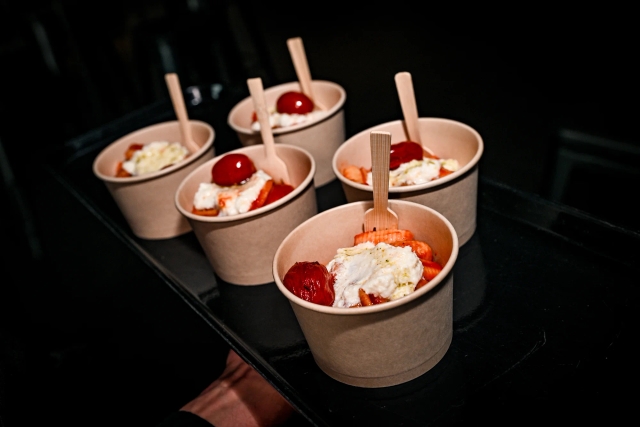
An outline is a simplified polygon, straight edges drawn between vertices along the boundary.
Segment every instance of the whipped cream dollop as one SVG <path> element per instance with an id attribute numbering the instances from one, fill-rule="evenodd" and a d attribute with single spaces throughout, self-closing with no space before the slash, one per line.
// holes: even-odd
<path id="1" fill-rule="evenodd" d="M 181 161 L 189 155 L 189 150 L 178 142 L 171 143 L 167 141 L 156 141 L 145 144 L 142 149 L 135 151 L 130 159 L 122 163 L 122 168 L 133 176 L 154 172 Z"/>
<path id="2" fill-rule="evenodd" d="M 304 123 L 311 121 L 315 121 L 320 119 L 327 114 L 327 112 L 318 110 L 305 114 L 293 114 L 279 113 L 272 109 L 269 113 L 269 121 L 272 129 L 279 128 L 283 128 Z M 260 125 L 259 121 L 256 121 L 251 124 L 251 129 L 254 131 L 260 131 Z"/>
<path id="3" fill-rule="evenodd" d="M 201 183 L 194 197 L 193 202 L 195 208 L 201 210 L 214 208 L 220 211 L 218 216 L 230 216 L 244 213 L 249 211 L 253 202 L 257 199 L 266 182 L 273 178 L 262 170 L 257 170 L 244 184 L 227 187 L 223 187 L 213 183 Z"/>
<path id="4" fill-rule="evenodd" d="M 439 177 L 441 167 L 455 173 L 459 168 L 459 164 L 457 160 L 453 159 L 440 159 L 424 158 L 421 160 L 412 160 L 402 164 L 396 169 L 390 171 L 389 184 L 390 187 L 395 187 L 421 184 L 429 182 Z M 367 173 L 367 185 L 373 185 L 372 172 Z"/>
<path id="5" fill-rule="evenodd" d="M 360 300 L 358 293 L 359 288 L 363 288 L 367 294 L 373 294 L 390 300 L 394 300 L 412 293 L 423 275 L 423 265 L 418 257 L 409 246 L 399 247 L 382 242 L 375 245 L 371 242 L 364 242 L 352 247 L 338 249 L 336 255 L 327 265 L 327 270 L 335 276 L 334 288 L 335 296 L 333 307 L 348 308 L 358 304 Z"/>

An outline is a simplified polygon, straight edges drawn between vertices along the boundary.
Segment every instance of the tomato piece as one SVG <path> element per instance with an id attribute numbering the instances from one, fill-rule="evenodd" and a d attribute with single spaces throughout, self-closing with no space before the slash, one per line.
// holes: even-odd
<path id="1" fill-rule="evenodd" d="M 130 160 L 133 156 L 134 152 L 140 150 L 144 147 L 143 144 L 136 143 L 132 143 L 128 148 L 125 153 L 125 158 L 126 160 Z"/>
<path id="2" fill-rule="evenodd" d="M 432 280 L 444 268 L 440 264 L 434 261 L 429 261 L 421 260 L 423 267 L 423 277 L 428 281 Z"/>
<path id="3" fill-rule="evenodd" d="M 295 295 L 303 300 L 322 305 L 331 306 L 335 298 L 335 292 L 333 286 L 334 278 L 328 271 L 325 266 L 317 262 L 297 262 L 288 270 L 283 279 L 283 283 L 286 288 Z"/>
<path id="4" fill-rule="evenodd" d="M 274 184 L 269 193 L 266 200 L 265 204 L 269 204 L 274 202 L 282 198 L 293 191 L 294 187 L 290 185 L 284 184 Z"/>
<path id="5" fill-rule="evenodd" d="M 216 162 L 212 168 L 212 182 L 220 186 L 226 186 L 238 185 L 249 179 L 256 171 L 255 165 L 253 163 L 250 158 L 243 154 L 237 153 L 229 153 Z"/>
<path id="6" fill-rule="evenodd" d="M 273 180 L 268 180 L 262 188 L 257 198 L 253 201 L 249 210 L 254 210 L 259 208 L 265 205 L 267 198 L 270 193 L 274 183 Z"/>
<path id="7" fill-rule="evenodd" d="M 415 142 L 409 141 L 405 141 L 391 145 L 390 158 L 390 170 L 396 170 L 401 164 L 406 163 L 412 160 L 423 160 L 423 149 L 421 145 Z"/>
<path id="8" fill-rule="evenodd" d="M 133 176 L 122 167 L 122 162 L 118 162 L 116 172 L 116 177 L 130 177 Z"/>
<path id="9" fill-rule="evenodd" d="M 389 299 L 376 295 L 372 293 L 367 294 L 363 288 L 359 288 L 358 293 L 360 301 L 360 306 L 364 307 L 367 306 L 375 305 L 390 301 Z"/>
<path id="10" fill-rule="evenodd" d="M 195 205 L 192 209 L 192 213 L 196 215 L 207 216 L 218 216 L 219 212 L 219 210 L 215 208 L 199 209 L 195 208 Z"/>
<path id="11" fill-rule="evenodd" d="M 397 242 L 410 241 L 415 239 L 410 230 L 401 230 L 395 229 L 393 230 L 367 231 L 367 232 L 360 233 L 354 236 L 354 246 L 367 241 L 377 244 L 383 242 L 390 244 Z"/>
<path id="12" fill-rule="evenodd" d="M 303 93 L 294 91 L 291 91 L 281 94 L 276 103 L 276 109 L 279 113 L 292 114 L 299 114 L 303 115 L 311 112 L 314 107 L 313 101 Z"/>
<path id="13" fill-rule="evenodd" d="M 390 301 L 389 299 L 377 295 L 371 294 L 369 294 L 369 297 L 372 303 L 372 305 L 375 305 Z"/>
<path id="14" fill-rule="evenodd" d="M 450 174 L 454 172 L 445 168 L 441 167 L 439 171 L 439 177 L 441 178 Z"/>

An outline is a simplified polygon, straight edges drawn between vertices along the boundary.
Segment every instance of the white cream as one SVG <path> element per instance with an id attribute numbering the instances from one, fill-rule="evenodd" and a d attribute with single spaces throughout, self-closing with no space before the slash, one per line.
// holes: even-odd
<path id="1" fill-rule="evenodd" d="M 293 114 L 279 113 L 272 109 L 269 114 L 269 121 L 272 129 L 277 128 L 283 128 L 311 121 L 319 120 L 327 113 L 324 111 L 313 111 L 307 114 L 302 115 L 298 114 Z M 260 131 L 260 126 L 259 121 L 256 121 L 251 124 L 251 129 L 254 131 Z"/>
<path id="2" fill-rule="evenodd" d="M 218 216 L 230 216 L 248 212 L 252 204 L 257 198 L 266 182 L 272 179 L 268 174 L 261 170 L 257 170 L 246 183 L 229 187 L 223 187 L 213 183 L 201 183 L 194 197 L 193 204 L 197 210 L 216 208 L 219 212 Z"/>
<path id="3" fill-rule="evenodd" d="M 189 150 L 178 142 L 169 143 L 168 141 L 158 141 L 145 144 L 143 148 L 134 152 L 131 159 L 122 163 L 122 168 L 133 176 L 154 172 L 181 161 L 189 155 Z"/>
<path id="4" fill-rule="evenodd" d="M 441 167 L 454 172 L 459 169 L 458 161 L 454 159 L 439 159 L 423 158 L 423 160 L 412 160 L 409 162 L 401 164 L 397 169 L 390 171 L 389 184 L 390 187 L 396 187 L 410 185 L 415 185 L 429 182 L 439 177 L 439 172 Z M 367 184 L 372 186 L 372 172 L 367 173 Z"/>
<path id="5" fill-rule="evenodd" d="M 423 266 L 420 260 L 410 247 L 398 247 L 383 243 L 374 244 L 369 241 L 352 247 L 338 249 L 337 253 L 327 265 L 329 272 L 335 275 L 334 289 L 335 293 L 334 307 L 348 308 L 360 303 L 358 292 L 359 288 L 363 288 L 367 294 L 372 294 L 393 300 L 397 299 L 412 293 L 423 275 Z"/>

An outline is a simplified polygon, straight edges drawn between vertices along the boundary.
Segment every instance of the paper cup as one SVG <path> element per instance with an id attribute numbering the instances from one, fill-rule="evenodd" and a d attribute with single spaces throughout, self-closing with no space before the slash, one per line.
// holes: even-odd
<path id="1" fill-rule="evenodd" d="M 288 144 L 300 147 L 311 153 L 316 163 L 316 170 L 314 178 L 314 187 L 319 187 L 328 183 L 336 178 L 332 166 L 332 159 L 336 150 L 345 140 L 344 106 L 346 99 L 346 92 L 341 86 L 335 83 L 321 80 L 315 80 L 311 82 L 314 96 L 318 104 L 326 107 L 326 114 L 319 119 L 284 128 L 272 129 L 275 142 Z M 252 97 L 247 97 L 232 108 L 228 116 L 228 123 L 232 129 L 236 131 L 242 145 L 249 146 L 262 143 L 260 132 L 251 130 L 251 120 L 254 109 Z M 277 100 L 282 93 L 289 91 L 302 91 L 298 82 L 290 82 L 271 87 L 265 90 L 266 103 L 269 108 L 275 105 Z"/>
<path id="2" fill-rule="evenodd" d="M 288 299 L 318 366 L 330 377 L 350 385 L 369 388 L 392 386 L 409 381 L 425 373 L 437 364 L 448 350 L 452 339 L 453 275 L 452 269 L 458 254 L 458 241 L 454 228 L 444 216 L 430 208 L 409 201 L 389 200 L 389 207 L 399 216 L 399 228 L 411 230 L 416 239 L 428 243 L 433 249 L 435 260 L 443 265 L 443 271 L 424 286 L 408 296 L 374 306 L 351 308 L 336 308 L 315 304 L 299 298 L 285 288 L 282 281 L 290 267 L 299 261 L 317 261 L 325 265 L 333 258 L 338 248 L 353 246 L 354 236 L 363 231 L 364 212 L 373 206 L 372 202 L 357 202 L 345 204 L 318 214 L 293 230 L 283 241 L 276 253 L 273 262 L 273 274 L 278 288 Z"/>
<path id="3" fill-rule="evenodd" d="M 93 173 L 104 182 L 133 232 L 137 237 L 150 240 L 172 238 L 192 231 L 189 222 L 175 209 L 174 198 L 175 192 L 179 184 L 189 173 L 214 156 L 213 144 L 215 133 L 213 127 L 202 121 L 190 120 L 191 130 L 196 144 L 200 146 L 199 150 L 180 162 L 156 172 L 125 178 L 115 176 L 118 163 L 124 160 L 125 152 L 132 143 L 144 144 L 156 141 L 177 142 L 182 138 L 178 121 L 171 121 L 155 124 L 135 131 L 113 142 L 100 152 L 93 164 Z"/>
<path id="4" fill-rule="evenodd" d="M 278 155 L 287 165 L 294 190 L 282 199 L 252 211 L 234 216 L 218 217 L 210 217 L 192 214 L 193 198 L 202 182 L 211 182 L 211 167 L 223 156 L 218 156 L 202 165 L 183 180 L 175 194 L 175 205 L 181 214 L 188 220 L 214 271 L 225 282 L 237 285 L 259 285 L 273 282 L 272 261 L 280 242 L 297 226 L 317 213 L 317 205 L 313 177 L 316 169 L 314 160 L 309 152 L 298 147 L 279 143 L 275 148 Z M 265 167 L 264 146 L 260 145 L 237 149 L 230 152 L 246 154 L 253 162 L 257 169 L 269 170 Z"/>
<path id="5" fill-rule="evenodd" d="M 431 150 L 441 158 L 449 158 L 458 159 L 460 169 L 449 175 L 424 184 L 401 187 L 390 187 L 388 197 L 394 199 L 412 201 L 432 208 L 443 214 L 454 226 L 461 246 L 467 242 L 476 230 L 478 171 L 478 164 L 483 152 L 483 140 L 476 130 L 460 122 L 439 118 L 419 118 L 419 127 L 421 136 Z M 409 140 L 403 121 L 397 120 L 372 127 L 353 136 L 338 148 L 333 158 L 332 167 L 341 184 L 348 202 L 373 200 L 373 187 L 351 181 L 342 175 L 341 170 L 348 165 L 371 168 L 370 132 L 374 131 L 391 132 L 392 144 Z"/>

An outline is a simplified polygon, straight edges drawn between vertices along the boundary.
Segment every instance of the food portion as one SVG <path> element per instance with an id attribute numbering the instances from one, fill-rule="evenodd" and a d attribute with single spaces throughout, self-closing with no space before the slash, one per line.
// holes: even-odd
<path id="1" fill-rule="evenodd" d="M 326 114 L 324 111 L 314 110 L 314 104 L 312 100 L 302 92 L 293 91 L 289 91 L 284 93 L 277 99 L 276 104 L 269 112 L 269 120 L 272 129 L 283 128 L 319 119 Z M 255 111 L 252 116 L 251 128 L 255 131 L 260 131 L 260 125 Z"/>
<path id="2" fill-rule="evenodd" d="M 275 182 L 265 171 L 256 169 L 255 165 L 249 157 L 240 153 L 229 153 L 220 158 L 213 166 L 211 172 L 212 179 L 210 183 L 201 183 L 194 197 L 192 213 L 205 216 L 230 216 L 248 212 L 277 201 L 295 189 L 290 185 Z"/>
<path id="3" fill-rule="evenodd" d="M 288 271 L 284 278 L 284 286 L 297 296 L 303 299 L 317 304 L 329 306 L 333 304 L 335 297 L 335 292 L 333 286 L 333 280 L 326 267 L 318 262 L 296 262 Z"/>
<path id="4" fill-rule="evenodd" d="M 125 160 L 117 164 L 116 177 L 129 177 L 141 175 L 152 172 L 158 171 L 181 161 L 189 155 L 189 150 L 178 142 L 171 143 L 167 141 L 157 141 L 144 144 L 134 143 L 129 146 L 124 155 Z"/>
<path id="5" fill-rule="evenodd" d="M 405 141 L 391 145 L 390 162 L 389 187 L 397 187 L 421 184 L 426 183 L 453 173 L 459 169 L 459 162 L 455 159 L 442 159 L 432 155 L 422 148 L 420 144 L 410 141 Z M 372 185 L 372 169 L 353 165 L 348 165 L 342 168 L 341 173 L 349 180 L 362 184 Z"/>
<path id="6" fill-rule="evenodd" d="M 398 299 L 410 294 L 430 281 L 442 270 L 442 266 L 434 260 L 432 248 L 426 242 L 415 240 L 410 230 L 385 230 L 360 233 L 354 237 L 354 246 L 338 249 L 336 254 L 326 266 L 316 261 L 308 261 L 296 262 L 286 273 L 283 280 L 284 286 L 296 296 L 310 302 L 333 307 L 348 308 L 374 305 Z"/>

